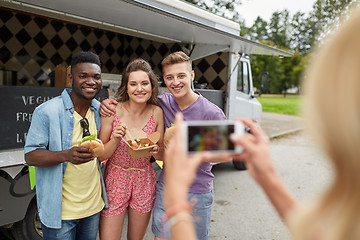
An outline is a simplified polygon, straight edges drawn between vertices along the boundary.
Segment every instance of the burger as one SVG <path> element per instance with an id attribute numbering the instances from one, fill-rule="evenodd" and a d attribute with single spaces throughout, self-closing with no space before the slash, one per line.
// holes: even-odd
<path id="1" fill-rule="evenodd" d="M 101 140 L 97 138 L 96 139 L 96 134 L 92 134 L 94 135 L 84 137 L 80 143 L 79 146 L 82 147 L 90 148 L 92 151 L 95 157 L 98 157 L 102 155 L 104 151 L 104 146 Z"/>

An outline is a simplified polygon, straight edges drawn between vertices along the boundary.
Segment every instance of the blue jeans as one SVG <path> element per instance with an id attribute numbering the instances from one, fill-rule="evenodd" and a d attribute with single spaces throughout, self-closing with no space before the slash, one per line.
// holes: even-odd
<path id="1" fill-rule="evenodd" d="M 194 193 L 188 193 L 188 200 L 196 199 L 196 204 L 193 211 L 194 221 L 195 219 L 195 226 L 198 240 L 207 240 L 209 237 L 209 230 L 211 218 L 213 198 L 213 191 L 207 193 L 202 193 L 198 194 Z M 162 222 L 165 211 L 163 204 L 163 182 L 158 182 L 156 189 L 156 197 L 152 215 L 152 231 L 154 235 L 160 238 L 170 238 L 170 230 L 166 223 Z"/>
<path id="2" fill-rule="evenodd" d="M 85 218 L 72 220 L 62 220 L 62 227 L 59 229 L 49 228 L 42 224 L 43 240 L 96 240 L 98 231 L 100 215 L 100 212 Z"/>

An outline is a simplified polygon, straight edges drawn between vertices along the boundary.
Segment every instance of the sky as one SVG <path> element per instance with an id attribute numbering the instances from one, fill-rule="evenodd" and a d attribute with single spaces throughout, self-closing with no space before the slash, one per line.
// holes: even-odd
<path id="1" fill-rule="evenodd" d="M 286 9 L 290 12 L 290 16 L 292 16 L 298 11 L 307 13 L 311 11 L 312 7 L 316 0 L 242 0 L 242 3 L 237 9 L 240 15 L 244 18 L 246 22 L 246 26 L 250 27 L 254 22 L 258 15 L 264 20 L 268 22 L 275 11 L 281 11 Z"/>

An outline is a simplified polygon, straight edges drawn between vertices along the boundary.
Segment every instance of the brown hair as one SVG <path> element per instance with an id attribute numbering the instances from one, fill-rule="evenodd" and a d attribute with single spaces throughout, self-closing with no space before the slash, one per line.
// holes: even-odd
<path id="1" fill-rule="evenodd" d="M 127 91 L 127 86 L 129 79 L 130 72 L 131 73 L 137 71 L 142 71 L 146 73 L 149 77 L 151 83 L 152 91 L 152 95 L 148 101 L 147 102 L 147 103 L 155 105 L 157 104 L 158 88 L 158 78 L 151 68 L 150 64 L 146 61 L 142 59 L 135 59 L 127 65 L 122 77 L 121 83 L 119 87 L 115 96 L 115 99 L 119 102 L 124 102 L 129 100 L 129 97 Z"/>
<path id="2" fill-rule="evenodd" d="M 165 57 L 161 63 L 161 64 L 163 68 L 166 66 L 184 62 L 188 64 L 189 70 L 190 72 L 192 69 L 192 63 L 189 56 L 185 54 L 185 53 L 181 51 L 177 51 L 170 54 L 166 57 Z"/>

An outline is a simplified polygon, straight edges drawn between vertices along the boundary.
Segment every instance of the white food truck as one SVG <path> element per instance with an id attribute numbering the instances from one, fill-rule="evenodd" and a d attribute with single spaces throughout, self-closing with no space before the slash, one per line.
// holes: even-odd
<path id="1" fill-rule="evenodd" d="M 0 238 L 41 240 L 41 226 L 37 214 L 35 190 L 30 187 L 29 169 L 24 160 L 23 148 L 33 109 L 43 102 L 59 94 L 63 88 L 54 82 L 54 72 L 57 65 L 68 65 L 72 53 L 82 50 L 96 52 L 102 61 L 103 85 L 112 89 L 120 84 L 122 70 L 130 60 L 140 57 L 150 62 L 156 73 L 161 74 L 161 60 L 172 51 L 182 50 L 192 58 L 195 75 L 194 89 L 223 109 L 228 119 L 244 117 L 260 121 L 262 110 L 261 104 L 255 98 L 249 58 L 247 56 L 251 54 L 278 56 L 291 56 L 291 54 L 241 37 L 239 24 L 223 18 L 179 0 L 76 0 L 49 1 L 45 0 L 0 0 L 0 25 L 2 30 L 0 49 L 0 107 L 3 111 L 0 117 L 1 128 L 0 153 Z M 236 168 L 243 169 L 242 163 L 233 163 Z"/>

